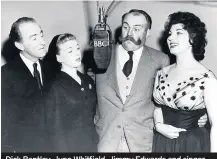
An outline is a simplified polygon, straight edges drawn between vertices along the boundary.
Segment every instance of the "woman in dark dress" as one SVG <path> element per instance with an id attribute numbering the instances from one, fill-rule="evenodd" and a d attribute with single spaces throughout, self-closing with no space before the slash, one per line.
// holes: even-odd
<path id="1" fill-rule="evenodd" d="M 81 64 L 81 53 L 78 44 L 74 35 L 66 33 L 68 34 L 60 34 L 57 39 L 56 46 L 56 57 L 57 61 L 61 64 L 61 71 L 58 72 L 55 79 L 51 84 L 46 94 L 45 101 L 45 107 L 47 110 L 47 121 L 48 138 L 51 152 L 97 152 L 97 134 L 95 130 L 93 119 L 95 114 L 96 100 L 95 86 L 93 80 L 87 75 L 81 73 L 77 69 Z"/>
<path id="2" fill-rule="evenodd" d="M 167 43 L 171 53 L 176 56 L 176 63 L 166 67 L 158 71 L 156 77 L 153 95 L 154 99 L 157 104 L 157 106 L 154 112 L 154 116 L 156 132 L 154 133 L 153 152 L 217 152 L 217 107 L 216 103 L 217 85 L 217 80 L 213 73 L 199 62 L 204 58 L 206 39 L 205 40 L 206 30 L 205 25 L 198 17 L 191 13 L 187 12 L 178 12 L 170 15 L 169 20 L 165 27 L 168 34 Z M 206 127 L 198 127 L 198 119 L 206 113 L 208 114 L 211 130 Z"/>

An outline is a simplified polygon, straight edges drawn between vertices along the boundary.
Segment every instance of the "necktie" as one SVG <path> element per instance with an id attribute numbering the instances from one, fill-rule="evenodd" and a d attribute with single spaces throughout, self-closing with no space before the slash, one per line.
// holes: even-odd
<path id="1" fill-rule="evenodd" d="M 39 70 L 38 72 L 37 67 L 37 63 L 34 63 L 33 66 L 34 70 L 33 75 L 34 73 L 34 77 L 37 81 L 38 87 L 42 93 L 42 86 L 40 76 Z"/>
<path id="2" fill-rule="evenodd" d="M 131 74 L 133 66 L 133 53 L 135 52 L 131 51 L 128 51 L 129 56 L 129 60 L 125 63 L 123 68 L 123 72 L 127 78 L 130 74 Z"/>

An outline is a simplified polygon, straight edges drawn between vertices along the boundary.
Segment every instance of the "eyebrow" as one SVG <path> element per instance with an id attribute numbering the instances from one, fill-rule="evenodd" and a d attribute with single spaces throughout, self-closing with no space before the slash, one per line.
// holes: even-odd
<path id="1" fill-rule="evenodd" d="M 146 25 L 140 25 L 138 24 L 133 26 L 138 27 L 142 27 Z"/>
<path id="2" fill-rule="evenodd" d="M 70 46 L 66 48 L 61 51 L 64 51 L 74 48 Z"/>
<path id="3" fill-rule="evenodd" d="M 38 34 L 33 34 L 28 37 L 31 38 L 37 35 Z M 43 31 L 41 29 L 40 34 L 43 34 Z"/>
<path id="4" fill-rule="evenodd" d="M 176 31 L 183 31 L 185 29 L 176 29 Z M 171 32 L 171 31 L 172 30 L 168 31 Z"/>
<path id="5" fill-rule="evenodd" d="M 35 34 L 29 36 L 30 39 L 35 36 L 37 35 Z"/>
<path id="6" fill-rule="evenodd" d="M 144 25 L 138 24 L 137 24 L 133 26 L 140 27 L 145 26 L 145 23 Z M 124 25 L 124 23 L 128 25 L 130 25 L 126 22 L 123 22 Z"/>

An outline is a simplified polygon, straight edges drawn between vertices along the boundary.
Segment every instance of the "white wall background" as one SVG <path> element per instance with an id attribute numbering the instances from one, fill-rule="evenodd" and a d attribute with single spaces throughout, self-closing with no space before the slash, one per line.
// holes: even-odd
<path id="1" fill-rule="evenodd" d="M 59 1 L 53 1 L 55 2 L 47 1 L 21 1 L 23 2 L 7 1 L 9 2 L 4 1 L 2 4 L 1 37 L 1 44 L 3 44 L 8 37 L 12 23 L 16 21 L 19 18 L 25 16 L 29 17 L 33 17 L 42 28 L 44 33 L 44 37 L 48 47 L 53 37 L 58 34 L 69 32 L 74 34 L 77 38 L 82 49 L 86 46 L 88 34 L 86 22 L 84 14 L 84 5 L 82 1 L 76 1 L 72 2 L 68 1 L 63 2 Z M 3 58 L 2 60 L 2 65 L 5 63 Z"/>
<path id="2" fill-rule="evenodd" d="M 53 2 L 49 1 L 47 2 L 39 1 L 37 2 L 2 2 L 2 11 L 1 38 L 2 45 L 8 37 L 9 31 L 12 24 L 15 20 L 22 16 L 27 16 L 34 17 L 37 21 L 42 27 L 44 31 L 45 35 L 45 39 L 48 46 L 52 38 L 57 34 L 66 32 L 70 32 L 76 35 L 78 39 L 82 49 L 88 47 L 88 34 L 89 36 L 88 27 L 90 26 L 94 27 L 98 20 L 98 16 L 96 6 L 96 1 L 77 1 Z M 202 21 L 204 21 L 207 26 L 207 35 L 208 43 L 206 50 L 205 59 L 201 62 L 210 69 L 217 75 L 217 17 L 216 19 L 217 11 L 217 5 L 214 7 L 199 5 L 192 2 L 169 2 L 135 1 L 117 1 L 111 9 L 107 22 L 110 26 L 113 32 L 117 27 L 121 25 L 121 16 L 126 12 L 133 8 L 142 9 L 149 13 L 151 15 L 153 22 L 152 28 L 151 35 L 147 41 L 147 45 L 157 49 L 161 49 L 160 48 L 158 41 L 163 30 L 164 24 L 169 14 L 179 11 L 188 11 L 193 13 L 200 17 Z M 100 1 L 100 5 L 104 5 L 106 9 L 112 1 Z"/>

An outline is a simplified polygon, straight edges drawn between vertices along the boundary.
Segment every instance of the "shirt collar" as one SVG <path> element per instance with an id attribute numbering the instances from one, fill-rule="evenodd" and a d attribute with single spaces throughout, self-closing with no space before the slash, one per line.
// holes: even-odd
<path id="1" fill-rule="evenodd" d="M 39 59 L 37 62 L 33 62 L 27 58 L 21 53 L 20 52 L 20 57 L 21 57 L 25 64 L 30 66 L 31 64 L 31 66 L 35 63 L 39 64 Z"/>
<path id="2" fill-rule="evenodd" d="M 142 54 L 143 49 L 144 47 L 143 46 L 138 49 L 132 52 L 134 52 L 134 55 L 133 55 L 137 62 L 138 61 L 139 61 Z M 127 51 L 128 53 L 128 51 L 124 49 L 122 45 L 119 45 L 118 48 L 120 51 L 120 52 L 124 52 L 128 54 Z"/>
<path id="3" fill-rule="evenodd" d="M 20 53 L 20 56 L 23 61 L 30 71 L 32 74 L 34 69 L 33 67 L 33 64 L 36 62 L 33 62 L 25 57 L 25 56 Z M 36 66 L 38 66 L 37 69 L 40 70 L 40 65 L 39 60 L 35 63 L 39 64 Z"/>

